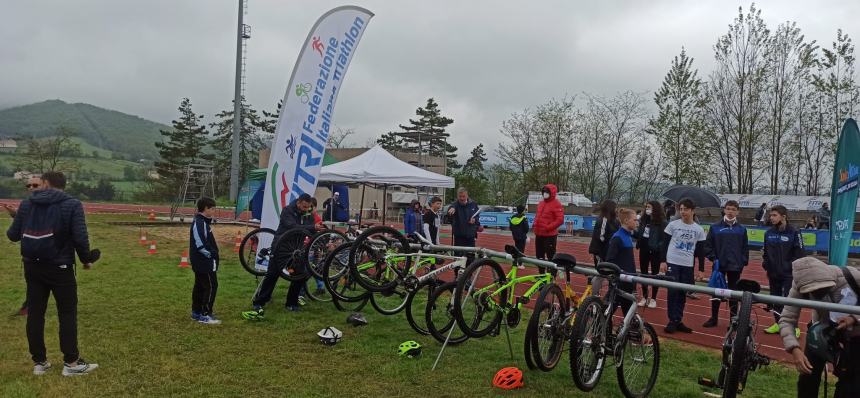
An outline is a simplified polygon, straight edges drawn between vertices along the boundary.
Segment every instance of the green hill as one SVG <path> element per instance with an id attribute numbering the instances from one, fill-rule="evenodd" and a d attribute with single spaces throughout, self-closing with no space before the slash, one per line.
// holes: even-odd
<path id="1" fill-rule="evenodd" d="M 157 151 L 153 143 L 161 140 L 160 129 L 167 129 L 171 127 L 135 116 L 82 103 L 70 104 L 60 100 L 50 100 L 42 102 L 0 110 L 0 136 L 12 137 L 27 136 L 44 137 L 56 135 L 57 128 L 63 126 L 71 130 L 84 141 L 94 147 L 138 158 L 142 157 L 152 159 L 157 158 Z"/>

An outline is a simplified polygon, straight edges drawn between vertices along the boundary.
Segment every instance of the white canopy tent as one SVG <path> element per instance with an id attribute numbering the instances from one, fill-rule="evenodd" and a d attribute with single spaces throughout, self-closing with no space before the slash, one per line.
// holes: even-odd
<path id="1" fill-rule="evenodd" d="M 385 150 L 378 144 L 360 155 L 350 159 L 322 167 L 319 178 L 319 182 L 359 183 L 380 185 L 386 187 L 392 185 L 419 187 L 453 188 L 455 184 L 454 178 L 438 174 L 412 165 L 397 158 Z M 385 196 L 383 196 L 383 219 L 385 216 Z M 362 194 L 362 208 L 364 199 Z"/>

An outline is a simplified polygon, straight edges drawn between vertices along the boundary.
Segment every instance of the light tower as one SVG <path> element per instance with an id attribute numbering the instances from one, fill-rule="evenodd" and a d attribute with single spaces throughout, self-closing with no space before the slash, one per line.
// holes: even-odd
<path id="1" fill-rule="evenodd" d="M 242 99 L 244 95 L 246 50 L 247 40 L 250 39 L 250 26 L 243 23 L 243 18 L 247 11 L 247 0 L 239 0 L 237 35 L 236 64 L 234 99 L 234 113 L 231 160 L 230 179 L 230 188 L 229 197 L 231 201 L 236 201 L 238 196 L 240 164 L 240 135 L 242 112 Z"/>

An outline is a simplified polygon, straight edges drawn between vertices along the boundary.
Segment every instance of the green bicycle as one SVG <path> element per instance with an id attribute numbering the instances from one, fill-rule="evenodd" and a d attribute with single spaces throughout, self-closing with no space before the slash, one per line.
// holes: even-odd
<path id="1" fill-rule="evenodd" d="M 479 338 L 496 332 L 501 324 L 503 317 L 509 327 L 515 327 L 520 323 L 522 308 L 537 293 L 546 286 L 554 286 L 554 277 L 550 272 L 523 276 L 516 275 L 523 267 L 520 259 L 515 257 L 510 271 L 506 275 L 497 261 L 487 258 L 481 259 L 472 263 L 458 279 L 454 296 L 453 315 L 462 332 L 471 338 Z M 528 283 L 532 284 L 520 297 L 516 296 L 517 286 Z"/>

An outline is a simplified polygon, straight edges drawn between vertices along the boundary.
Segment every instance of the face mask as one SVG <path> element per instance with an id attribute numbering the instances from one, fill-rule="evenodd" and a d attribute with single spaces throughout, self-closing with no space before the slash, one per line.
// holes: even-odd
<path id="1" fill-rule="evenodd" d="M 652 216 L 652 210 L 650 209 L 646 209 L 645 212 L 645 214 L 650 216 L 651 214 Z"/>
<path id="2" fill-rule="evenodd" d="M 546 192 L 543 193 L 543 197 L 544 199 L 548 199 L 550 198 L 550 194 Z"/>
<path id="3" fill-rule="evenodd" d="M 725 216 L 725 221 L 731 224 L 734 224 L 736 220 L 736 217 L 731 218 L 730 219 L 728 215 Z"/>

